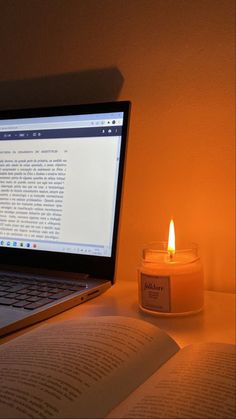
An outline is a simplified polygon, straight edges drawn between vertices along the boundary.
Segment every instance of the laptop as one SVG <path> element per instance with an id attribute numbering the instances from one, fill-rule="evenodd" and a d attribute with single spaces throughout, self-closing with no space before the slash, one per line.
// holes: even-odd
<path id="1" fill-rule="evenodd" d="M 0 111 L 0 337 L 52 316 L 95 297 L 108 289 L 114 282 L 118 227 L 130 103 L 127 101 L 48 108 Z"/>

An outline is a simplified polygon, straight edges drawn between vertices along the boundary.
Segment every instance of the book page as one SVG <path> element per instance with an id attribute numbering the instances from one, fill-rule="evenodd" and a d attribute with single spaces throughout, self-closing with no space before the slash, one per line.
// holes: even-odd
<path id="1" fill-rule="evenodd" d="M 179 349 L 176 343 L 167 335 L 159 329 L 149 323 L 132 318 L 114 317 L 108 316 L 61 322 L 40 327 L 3 345 L 0 349 L 0 380 L 1 384 L 0 401 L 0 418 L 82 418 L 103 417 L 115 406 L 144 381 L 161 365 Z"/>
<path id="2" fill-rule="evenodd" d="M 107 416 L 109 418 L 137 418 L 141 419 L 152 418 L 182 418 L 186 419 L 191 418 L 235 418 L 236 414 L 236 381 L 235 358 L 235 345 L 206 343 L 188 346 L 180 351 L 165 364 L 131 395 Z"/>

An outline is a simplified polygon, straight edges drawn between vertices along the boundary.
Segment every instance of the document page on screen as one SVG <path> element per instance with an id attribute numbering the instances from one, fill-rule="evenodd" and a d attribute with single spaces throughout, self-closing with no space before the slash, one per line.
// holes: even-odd
<path id="1" fill-rule="evenodd" d="M 1 245 L 18 247 L 22 246 L 42 250 L 76 253 L 87 253 L 105 256 L 110 256 L 114 218 L 120 147 L 120 136 L 117 128 L 110 131 L 108 136 L 108 129 L 104 128 L 70 129 L 59 129 L 55 129 L 23 131 L 0 132 L 5 138 L 0 143 L 0 235 Z"/>

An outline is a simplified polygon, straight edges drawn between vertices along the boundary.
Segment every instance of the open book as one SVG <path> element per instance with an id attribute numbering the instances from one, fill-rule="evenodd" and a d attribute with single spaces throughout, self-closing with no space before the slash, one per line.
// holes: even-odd
<path id="1" fill-rule="evenodd" d="M 126 317 L 107 316 L 89 318 L 43 325 L 5 344 L 0 347 L 0 417 L 5 418 L 148 418 L 234 418 L 236 413 L 235 402 L 235 345 L 210 343 L 193 345 L 182 349 L 162 330 L 144 321 Z"/>

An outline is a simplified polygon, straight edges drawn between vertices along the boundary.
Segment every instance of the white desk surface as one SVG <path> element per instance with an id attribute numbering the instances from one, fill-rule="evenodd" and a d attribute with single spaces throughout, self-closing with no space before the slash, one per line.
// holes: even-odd
<path id="1" fill-rule="evenodd" d="M 44 323 L 52 323 L 68 319 L 73 319 L 77 317 L 112 315 L 134 317 L 145 320 L 156 325 L 164 330 L 182 347 L 192 343 L 210 341 L 214 342 L 235 343 L 235 294 L 207 291 L 205 293 L 205 306 L 203 311 L 197 314 L 185 317 L 162 317 L 152 316 L 141 311 L 138 306 L 138 294 L 137 283 L 133 281 L 119 281 L 104 293 L 94 299 L 75 307 L 49 319 L 44 321 Z M 38 325 L 34 325 L 23 330 L 2 338 L 0 343 L 3 343 L 37 326 Z"/>

